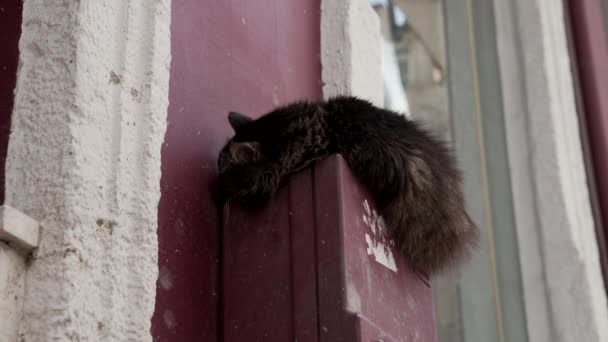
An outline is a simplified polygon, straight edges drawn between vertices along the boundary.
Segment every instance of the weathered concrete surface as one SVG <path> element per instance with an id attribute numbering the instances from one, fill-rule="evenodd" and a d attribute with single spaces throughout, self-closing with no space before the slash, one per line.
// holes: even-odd
<path id="1" fill-rule="evenodd" d="M 160 147 L 165 133 L 170 53 L 170 0 L 116 0 L 103 1 L 85 0 L 46 1 L 26 0 L 24 4 L 20 62 L 8 155 L 6 163 L 6 203 L 41 222 L 40 244 L 26 273 L 23 318 L 19 330 L 22 341 L 150 341 L 150 319 L 153 313 L 157 273 L 157 205 L 160 194 Z"/>
<path id="2" fill-rule="evenodd" d="M 495 0 L 497 33 L 509 158 L 525 300 L 528 332 L 531 341 L 608 341 L 608 316 L 604 286 L 602 278 L 581 144 L 574 88 L 562 1 L 545 0 L 504 2 Z"/>
<path id="3" fill-rule="evenodd" d="M 354 95 L 368 100 L 381 107 L 384 101 L 384 92 L 383 88 L 380 25 L 378 17 L 366 0 L 324 0 L 321 4 L 321 49 L 323 92 L 326 99 L 336 95 Z"/>
<path id="4" fill-rule="evenodd" d="M 24 283 L 26 266 L 26 260 L 17 250 L 3 242 L 0 242 L 0 341 L 18 341 L 18 329 L 21 318 L 22 311 Z"/>

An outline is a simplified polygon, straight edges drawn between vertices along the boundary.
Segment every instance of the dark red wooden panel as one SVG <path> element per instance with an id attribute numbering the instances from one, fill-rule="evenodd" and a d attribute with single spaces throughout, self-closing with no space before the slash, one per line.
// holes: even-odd
<path id="1" fill-rule="evenodd" d="M 366 190 L 354 177 L 341 157 L 335 156 L 317 165 L 314 178 L 318 256 L 320 341 L 436 341 L 432 294 L 429 282 L 411 270 L 407 261 L 385 240 L 380 232 L 383 223 L 375 211 L 373 202 Z"/>
<path id="2" fill-rule="evenodd" d="M 172 22 L 171 29 L 172 55 L 170 89 L 169 122 L 162 153 L 161 199 L 159 205 L 159 278 L 155 312 L 152 322 L 152 334 L 155 341 L 214 341 L 219 339 L 219 321 L 220 277 L 218 265 L 220 260 L 219 239 L 220 226 L 218 210 L 212 200 L 211 189 L 215 176 L 215 162 L 220 148 L 232 133 L 226 119 L 227 112 L 233 110 L 259 115 L 277 105 L 299 98 L 319 98 L 321 94 L 319 46 L 319 0 L 243 0 L 221 1 L 173 0 L 172 5 Z M 286 205 L 267 218 L 283 226 L 290 220 Z M 277 246 L 274 252 L 283 255 L 291 250 L 284 246 Z M 275 238 L 289 238 L 278 232 Z M 277 267 L 284 265 L 278 260 Z M 277 303 L 284 303 L 279 297 Z M 290 196 L 284 195 L 285 202 Z"/>
<path id="3" fill-rule="evenodd" d="M 248 341 L 315 341 L 318 335 L 316 281 L 316 269 L 314 216 L 311 169 L 294 176 L 288 187 L 283 188 L 263 210 L 253 213 L 244 211 L 234 206 L 228 206 L 224 212 L 226 221 L 224 235 L 224 341 L 242 341 L 245 335 Z"/>
<path id="4" fill-rule="evenodd" d="M 275 197 L 273 201 L 266 209 L 254 216 L 235 210 L 226 209 L 227 222 L 224 238 L 225 259 L 224 264 L 224 341 L 242 341 L 245 336 L 251 341 L 291 341 L 293 334 L 291 315 L 292 306 L 291 300 L 292 294 L 290 269 L 291 258 L 289 217 L 284 205 L 288 200 L 288 191 L 283 191 Z"/>
<path id="5" fill-rule="evenodd" d="M 19 53 L 18 45 L 21 32 L 22 12 L 22 1 L 3 1 L 0 5 L 0 46 L 2 50 L 0 54 L 0 171 L 0 204 L 4 202 L 4 191 L 5 177 L 4 172 L 10 129 L 14 97 L 14 90 L 16 83 L 17 70 Z"/>
<path id="6" fill-rule="evenodd" d="M 289 184 L 289 212 L 291 232 L 290 236 L 291 250 L 291 274 L 293 294 L 294 341 L 314 341 L 318 335 L 317 282 L 317 266 L 315 216 L 312 169 L 301 172 L 293 177 Z"/>
<path id="7" fill-rule="evenodd" d="M 432 292 L 428 282 L 411 271 L 407 261 L 392 248 L 380 232 L 382 223 L 366 190 L 354 178 L 341 157 L 334 156 L 319 163 L 313 170 L 307 169 L 292 177 L 288 186 L 280 191 L 266 208 L 252 214 L 233 206 L 225 210 L 226 223 L 224 235 L 225 341 L 266 341 L 270 342 L 289 341 L 436 341 L 432 296 Z"/>

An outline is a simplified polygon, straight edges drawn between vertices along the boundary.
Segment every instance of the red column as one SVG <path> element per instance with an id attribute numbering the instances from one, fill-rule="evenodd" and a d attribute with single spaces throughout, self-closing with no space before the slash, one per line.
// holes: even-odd
<path id="1" fill-rule="evenodd" d="M 162 153 L 161 199 L 159 205 L 159 279 L 157 289 L 156 308 L 152 323 L 152 334 L 155 341 L 216 341 L 220 338 L 219 325 L 222 290 L 220 284 L 220 216 L 212 197 L 212 188 L 215 177 L 216 158 L 221 147 L 232 134 L 227 121 L 227 112 L 235 111 L 259 115 L 277 105 L 299 98 L 321 98 L 320 42 L 320 0 L 244 0 L 222 1 L 176 0 L 172 3 L 171 48 L 172 55 L 168 117 L 168 126 Z M 288 212 L 284 211 L 280 214 L 287 218 Z M 249 339 L 242 336 L 242 342 Z"/>

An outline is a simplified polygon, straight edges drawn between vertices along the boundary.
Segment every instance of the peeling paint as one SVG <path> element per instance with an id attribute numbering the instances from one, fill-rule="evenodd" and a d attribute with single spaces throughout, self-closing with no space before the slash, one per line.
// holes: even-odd
<path id="1" fill-rule="evenodd" d="M 367 232 L 365 235 L 367 245 L 368 245 L 367 251 L 368 255 L 373 255 L 376 262 L 397 273 L 397 268 L 392 252 L 389 247 L 388 252 L 386 247 L 383 242 L 374 241 Z"/>
<path id="2" fill-rule="evenodd" d="M 351 283 L 347 283 L 346 288 L 346 310 L 352 313 L 361 313 L 362 309 L 362 303 L 361 298 L 359 294 L 355 285 Z"/>
<path id="3" fill-rule="evenodd" d="M 393 245 L 393 242 L 385 236 L 386 231 L 384 219 L 379 215 L 377 213 L 375 209 L 371 208 L 367 200 L 364 200 L 362 204 L 363 210 L 362 219 L 364 223 L 371 231 L 365 233 L 365 241 L 367 245 L 367 249 L 366 251 L 369 256 L 374 256 L 374 260 L 392 271 L 397 272 L 397 268 L 392 249 Z"/>

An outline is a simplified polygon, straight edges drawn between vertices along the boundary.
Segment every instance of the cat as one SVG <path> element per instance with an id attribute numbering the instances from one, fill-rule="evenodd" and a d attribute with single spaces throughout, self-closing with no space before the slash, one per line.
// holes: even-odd
<path id="1" fill-rule="evenodd" d="M 218 184 L 224 200 L 236 200 L 244 206 L 256 207 L 264 205 L 291 174 L 308 166 L 315 161 L 333 154 L 342 155 L 354 174 L 370 191 L 385 221 L 388 233 L 399 249 L 409 260 L 414 270 L 430 274 L 456 266 L 470 255 L 476 245 L 479 231 L 465 211 L 461 183 L 461 175 L 451 152 L 445 143 L 435 137 L 418 123 L 394 112 L 376 107 L 369 102 L 355 97 L 341 96 L 324 101 L 299 101 L 278 108 L 255 120 L 236 112 L 229 112 L 228 120 L 235 133 L 220 152 L 218 159 Z"/>

